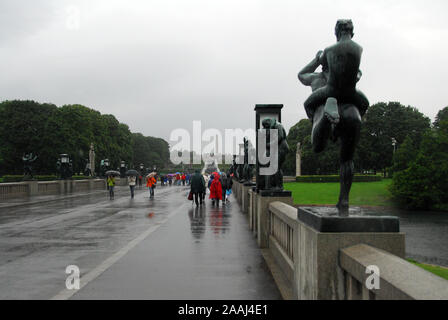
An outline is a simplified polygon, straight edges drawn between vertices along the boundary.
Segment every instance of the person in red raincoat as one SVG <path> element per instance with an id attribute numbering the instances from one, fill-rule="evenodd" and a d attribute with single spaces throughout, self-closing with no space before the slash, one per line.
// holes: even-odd
<path id="1" fill-rule="evenodd" d="M 212 201 L 213 206 L 214 205 L 216 201 L 217 206 L 219 206 L 219 200 L 222 200 L 222 185 L 219 176 L 217 176 L 215 175 L 210 187 L 210 198 Z"/>

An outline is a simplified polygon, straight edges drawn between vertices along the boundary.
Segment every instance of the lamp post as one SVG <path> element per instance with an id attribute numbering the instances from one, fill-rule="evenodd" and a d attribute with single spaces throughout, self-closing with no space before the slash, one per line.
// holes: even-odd
<path id="1" fill-rule="evenodd" d="M 125 177 L 126 171 L 126 165 L 125 161 L 121 161 L 120 168 L 120 177 L 123 178 Z"/>
<path id="2" fill-rule="evenodd" d="M 394 147 L 394 155 L 396 151 L 397 140 L 395 138 L 391 138 L 392 142 L 392 146 Z"/>
<path id="3" fill-rule="evenodd" d="M 66 179 L 69 177 L 69 173 L 70 159 L 68 155 L 66 154 L 60 154 L 60 162 L 61 166 L 60 167 L 60 171 L 61 179 L 65 180 Z"/>

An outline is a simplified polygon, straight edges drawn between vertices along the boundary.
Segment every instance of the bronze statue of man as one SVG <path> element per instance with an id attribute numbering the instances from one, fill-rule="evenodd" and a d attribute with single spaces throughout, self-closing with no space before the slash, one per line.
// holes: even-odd
<path id="1" fill-rule="evenodd" d="M 349 207 L 349 195 L 353 179 L 354 171 L 353 157 L 360 135 L 361 119 L 369 106 L 369 101 L 362 92 L 356 89 L 356 85 L 362 74 L 359 70 L 363 48 L 351 39 L 354 37 L 352 20 L 338 20 L 335 29 L 337 43 L 327 48 L 323 52 L 319 51 L 315 58 L 299 73 L 299 79 L 304 85 L 311 86 L 313 93 L 306 101 L 304 105 L 308 116 L 313 123 L 312 136 L 313 150 L 318 153 L 325 149 L 329 137 L 334 141 L 341 138 L 341 166 L 340 170 L 341 180 L 341 187 L 339 199 L 337 206 L 340 215 L 348 215 Z M 322 64 L 322 73 L 314 72 Z"/>
<path id="2" fill-rule="evenodd" d="M 287 142 L 287 136 L 286 131 L 281 123 L 274 119 L 267 118 L 262 121 L 262 125 L 263 129 L 267 130 L 267 136 L 266 155 L 271 158 L 271 145 L 276 143 L 277 147 L 278 156 L 277 170 L 275 174 L 271 176 L 265 176 L 265 190 L 270 190 L 283 191 L 283 173 L 282 168 L 285 161 L 286 157 L 290 150 L 289 146 Z M 270 130 L 277 130 L 277 140 L 271 141 L 270 138 Z"/>

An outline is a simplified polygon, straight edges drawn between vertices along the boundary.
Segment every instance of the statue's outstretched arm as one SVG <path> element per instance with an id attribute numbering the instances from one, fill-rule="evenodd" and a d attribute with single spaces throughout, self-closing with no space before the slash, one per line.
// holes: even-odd
<path id="1" fill-rule="evenodd" d="M 301 82 L 306 86 L 310 86 L 313 80 L 316 75 L 314 73 L 316 69 L 320 66 L 320 58 L 319 58 L 322 52 L 323 51 L 319 51 L 315 58 L 306 66 L 299 72 L 298 77 Z"/>
<path id="2" fill-rule="evenodd" d="M 362 77 L 362 71 L 360 70 L 358 70 L 357 81 L 358 83 Z"/>

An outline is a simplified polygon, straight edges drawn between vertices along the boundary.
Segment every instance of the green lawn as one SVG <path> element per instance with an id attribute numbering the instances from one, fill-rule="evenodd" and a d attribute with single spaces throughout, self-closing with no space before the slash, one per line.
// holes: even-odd
<path id="1" fill-rule="evenodd" d="M 408 261 L 426 270 L 443 278 L 447 280 L 448 280 L 448 268 L 446 268 L 438 266 L 423 264 L 411 259 L 408 259 Z"/>
<path id="2" fill-rule="evenodd" d="M 285 183 L 284 186 L 285 189 L 293 192 L 294 203 L 302 205 L 334 205 L 338 202 L 340 183 L 299 183 Z M 390 178 L 379 182 L 353 183 L 350 195 L 350 204 L 357 206 L 392 206 L 393 204 L 390 198 L 391 196 L 387 188 L 387 187 L 391 182 Z"/>

